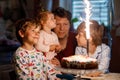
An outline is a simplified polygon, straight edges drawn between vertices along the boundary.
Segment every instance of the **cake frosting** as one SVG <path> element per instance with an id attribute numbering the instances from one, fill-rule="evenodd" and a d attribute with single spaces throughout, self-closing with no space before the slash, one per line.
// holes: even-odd
<path id="1" fill-rule="evenodd" d="M 80 55 L 75 55 L 73 56 L 67 57 L 63 57 L 64 60 L 72 61 L 83 62 L 92 62 L 90 61 L 96 62 L 97 60 L 93 58 L 88 57 Z"/>
<path id="2" fill-rule="evenodd" d="M 62 67 L 69 68 L 82 69 L 93 69 L 98 67 L 97 60 L 93 58 L 88 57 L 80 55 L 72 55 L 74 56 L 64 57 L 63 56 L 61 63 Z"/>

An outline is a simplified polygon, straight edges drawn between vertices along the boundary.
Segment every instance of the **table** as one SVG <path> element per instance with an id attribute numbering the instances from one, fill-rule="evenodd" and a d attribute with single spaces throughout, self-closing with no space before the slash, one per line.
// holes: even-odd
<path id="1" fill-rule="evenodd" d="M 83 79 L 81 79 L 82 75 L 85 73 L 85 70 L 81 70 L 81 69 L 67 69 L 67 68 L 56 67 L 56 69 L 64 73 L 77 75 L 75 77 L 77 78 L 75 80 L 83 80 Z M 93 70 L 92 68 L 91 70 Z M 95 70 L 95 69 L 94 69 Z M 89 71 L 90 71 L 90 70 Z M 89 78 L 88 78 L 89 79 Z M 85 80 L 85 79 L 84 80 Z"/>
<path id="2" fill-rule="evenodd" d="M 89 77 L 82 75 L 84 72 L 84 70 L 76 69 L 67 69 L 59 67 L 56 68 L 56 69 L 64 73 L 68 73 L 78 75 L 81 77 L 74 80 L 81 80 L 79 79 L 83 80 L 80 78 L 90 78 L 92 80 L 120 80 L 120 73 L 112 73 L 102 74 L 101 76 L 97 77 Z"/>
<path id="3" fill-rule="evenodd" d="M 108 74 L 103 74 L 99 77 L 93 77 L 81 76 L 87 78 L 91 78 L 91 80 L 120 80 L 120 73 L 106 73 Z"/>

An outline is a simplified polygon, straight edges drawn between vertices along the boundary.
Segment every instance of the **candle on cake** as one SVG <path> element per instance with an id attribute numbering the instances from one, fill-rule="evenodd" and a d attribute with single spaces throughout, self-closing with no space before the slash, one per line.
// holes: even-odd
<path id="1" fill-rule="evenodd" d="M 85 9 L 86 18 L 85 19 L 85 23 L 86 29 L 85 28 L 86 32 L 87 45 L 87 53 L 89 57 L 89 45 L 90 33 L 90 28 L 89 28 L 91 23 L 90 23 L 89 19 L 90 20 L 91 13 L 90 8 L 91 10 L 90 4 L 88 0 L 84 0 L 85 6 L 86 6 Z"/>

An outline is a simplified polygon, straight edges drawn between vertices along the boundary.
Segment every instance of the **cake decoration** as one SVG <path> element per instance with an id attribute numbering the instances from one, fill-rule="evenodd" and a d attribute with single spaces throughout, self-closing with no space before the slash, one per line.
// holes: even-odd
<path id="1" fill-rule="evenodd" d="M 98 68 L 97 60 L 96 59 L 85 56 L 79 55 L 72 55 L 74 56 L 64 57 L 63 56 L 61 63 L 62 67 L 66 68 L 79 69 L 94 69 Z"/>

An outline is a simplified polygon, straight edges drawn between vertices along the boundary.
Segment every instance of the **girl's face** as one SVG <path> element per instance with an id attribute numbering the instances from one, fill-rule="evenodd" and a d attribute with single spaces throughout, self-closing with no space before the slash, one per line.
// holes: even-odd
<path id="1" fill-rule="evenodd" d="M 78 46 L 81 46 L 86 47 L 86 45 L 87 41 L 84 33 L 83 32 L 79 32 L 76 36 Z"/>
<path id="2" fill-rule="evenodd" d="M 47 26 L 51 29 L 55 28 L 56 26 L 56 20 L 54 19 L 54 15 L 52 14 L 48 14 L 48 17 L 46 22 L 46 26 Z"/>
<path id="3" fill-rule="evenodd" d="M 39 37 L 40 27 L 35 28 L 37 27 L 33 26 L 30 26 L 32 27 L 28 27 L 26 30 L 21 36 L 23 38 L 23 42 L 33 45 L 37 43 Z"/>

